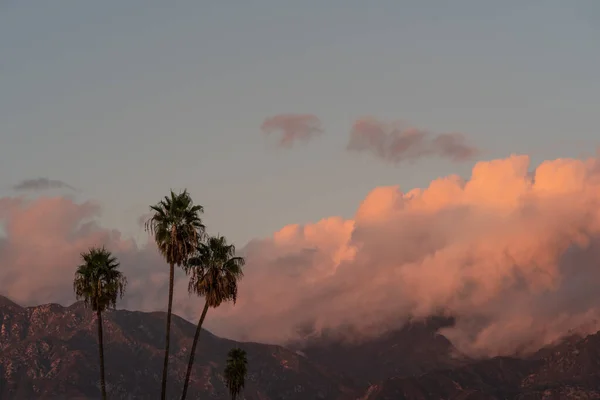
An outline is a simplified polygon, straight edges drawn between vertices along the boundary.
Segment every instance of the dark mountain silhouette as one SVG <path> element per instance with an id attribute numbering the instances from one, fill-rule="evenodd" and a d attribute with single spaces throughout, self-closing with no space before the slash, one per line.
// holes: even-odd
<path id="1" fill-rule="evenodd" d="M 23 308 L 4 298 L 0 298 L 0 399 L 99 399 L 99 371 L 95 315 L 78 302 L 68 308 L 54 304 Z M 251 343 L 238 343 L 217 337 L 204 330 L 198 345 L 195 367 L 191 379 L 188 398 L 228 398 L 222 375 L 228 351 L 236 345 L 247 351 L 249 366 L 245 395 L 246 399 L 266 400 L 277 399 L 353 399 L 354 389 L 345 386 L 338 376 L 292 351 L 279 346 Z M 110 399 L 157 399 L 160 395 L 160 383 L 166 313 L 147 313 L 118 310 L 106 312 L 104 316 L 105 349 L 108 395 Z M 172 354 L 168 391 L 168 398 L 179 399 L 195 326 L 174 315 L 172 330 Z"/>
<path id="2" fill-rule="evenodd" d="M 475 361 L 467 365 L 452 369 L 432 371 L 416 377 L 396 377 L 371 386 L 362 400 L 412 399 L 468 399 L 472 400 L 503 399 L 528 400 L 541 399 L 600 399 L 600 332 L 585 338 L 571 337 L 558 344 L 541 350 L 529 357 L 522 359 L 506 357 L 498 357 L 485 360 Z"/>
<path id="3" fill-rule="evenodd" d="M 418 375 L 432 370 L 450 368 L 464 365 L 470 361 L 465 356 L 461 356 L 448 339 L 437 332 L 440 328 L 452 325 L 454 321 L 449 318 L 436 317 L 425 320 L 419 320 L 405 325 L 400 329 L 391 331 L 378 337 L 357 341 L 346 341 L 337 339 L 335 334 L 311 339 L 302 344 L 297 344 L 291 348 L 298 348 L 311 360 L 325 366 L 329 369 L 338 372 L 352 381 L 355 386 L 366 388 L 372 383 L 388 377 Z"/>
<path id="4" fill-rule="evenodd" d="M 483 360 L 472 360 L 459 356 L 450 342 L 435 331 L 451 322 L 435 318 L 427 321 L 412 323 L 399 330 L 362 342 L 343 342 L 330 337 L 313 338 L 302 344 L 302 352 L 278 346 L 255 343 L 239 343 L 202 332 L 190 385 L 189 398 L 228 399 L 222 376 L 227 352 L 238 345 L 248 353 L 249 375 L 242 399 L 253 400 L 298 399 L 366 400 L 385 399 L 528 399 L 600 399 L 600 333 L 581 338 L 574 336 L 525 358 L 500 357 Z M 0 296 L 0 399 L 99 399 L 98 357 L 95 316 L 80 303 L 67 307 L 53 304 L 24 308 Z M 159 396 L 165 317 L 164 312 L 148 313 L 117 310 L 105 314 L 105 350 L 108 390 L 110 399 L 155 399 Z M 169 399 L 179 398 L 194 330 L 193 324 L 174 316 L 172 331 L 172 353 L 168 392 Z"/>

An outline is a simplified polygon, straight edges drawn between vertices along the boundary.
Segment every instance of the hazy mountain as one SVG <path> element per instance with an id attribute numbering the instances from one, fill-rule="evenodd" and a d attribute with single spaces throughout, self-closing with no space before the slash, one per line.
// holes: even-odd
<path id="1" fill-rule="evenodd" d="M 392 399 L 600 399 L 600 333 L 583 338 L 571 337 L 559 344 L 541 350 L 526 358 L 500 357 L 477 361 L 457 356 L 453 344 L 435 331 L 451 322 L 441 318 L 408 325 L 401 329 L 369 340 L 346 342 L 327 337 L 314 338 L 300 345 L 302 352 L 278 346 L 254 343 L 239 343 L 217 337 L 204 330 L 198 347 L 195 368 L 190 385 L 190 399 L 201 398 L 227 399 L 222 377 L 227 351 L 237 345 L 248 352 L 249 376 L 243 399 L 256 400 L 294 399 L 370 400 Z M 0 399 L 99 399 L 98 358 L 95 316 L 80 303 L 65 308 L 54 304 L 25 308 L 0 296 Z M 159 394 L 164 334 L 165 313 L 148 313 L 119 310 L 106 313 L 104 317 L 107 378 L 110 399 L 156 399 Z M 172 399 L 179 398 L 195 325 L 175 316 L 172 328 L 172 349 L 168 395 Z"/>
<path id="2" fill-rule="evenodd" d="M 90 399 L 99 397 L 99 385 L 96 317 L 80 303 L 65 307 L 53 304 L 27 308 L 23 308 L 4 298 L 0 298 L 0 399 Z M 258 400 L 283 399 L 352 399 L 353 390 L 345 386 L 337 375 L 312 363 L 294 352 L 278 346 L 253 343 L 238 343 L 217 337 L 204 331 L 199 342 L 194 371 L 191 378 L 189 398 L 227 398 L 222 376 L 228 350 L 237 345 L 248 352 L 249 372 L 245 398 Z M 135 312 L 119 310 L 105 313 L 104 322 L 107 381 L 110 399 L 155 399 L 159 397 L 163 353 L 165 314 Z M 195 326 L 175 315 L 173 321 L 168 397 L 179 399 Z"/>
<path id="3" fill-rule="evenodd" d="M 600 332 L 585 338 L 570 338 L 562 343 L 545 349 L 525 359 L 500 357 L 474 362 L 468 365 L 452 369 L 432 371 L 416 377 L 398 377 L 386 380 L 379 384 L 372 385 L 362 399 L 367 400 L 408 399 L 412 400 L 423 399 L 515 399 L 523 400 L 544 399 L 600 399 Z"/>
<path id="4" fill-rule="evenodd" d="M 454 320 L 446 318 L 431 318 L 424 321 L 418 321 L 405 325 L 400 329 L 391 331 L 378 337 L 357 341 L 346 341 L 335 339 L 336 335 L 314 338 L 303 344 L 298 344 L 293 348 L 298 348 L 312 360 L 352 380 L 357 387 L 367 387 L 372 383 L 386 378 L 417 375 L 436 369 L 453 368 L 468 363 L 466 357 L 458 355 L 458 352 L 447 338 L 436 332 L 441 328 L 451 325 Z"/>

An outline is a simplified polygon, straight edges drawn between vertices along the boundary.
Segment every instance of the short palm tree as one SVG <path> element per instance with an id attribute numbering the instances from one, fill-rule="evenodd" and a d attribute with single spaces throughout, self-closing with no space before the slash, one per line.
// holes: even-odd
<path id="1" fill-rule="evenodd" d="M 194 204 L 187 190 L 177 194 L 171 190 L 170 196 L 166 196 L 158 204 L 149 207 L 153 214 L 148 220 L 145 225 L 146 230 L 153 234 L 158 249 L 169 265 L 169 289 L 166 328 L 166 336 L 161 391 L 161 400 L 166 400 L 166 389 L 170 340 L 170 332 L 172 308 L 174 279 L 174 265 L 181 266 L 189 257 L 191 253 L 195 251 L 198 240 L 204 236 L 204 227 L 200 215 L 203 211 L 203 207 Z"/>
<path id="2" fill-rule="evenodd" d="M 186 263 L 187 271 L 191 276 L 188 289 L 190 293 L 194 293 L 205 298 L 205 305 L 198 323 L 192 346 L 181 399 L 185 400 L 194 359 L 197 344 L 203 323 L 209 307 L 215 308 L 228 301 L 236 302 L 238 290 L 237 282 L 243 277 L 242 267 L 245 263 L 244 258 L 235 256 L 235 246 L 228 244 L 225 237 L 221 236 L 209 237 L 207 241 L 198 243 L 196 252 Z"/>
<path id="3" fill-rule="evenodd" d="M 224 372 L 225 382 L 229 390 L 232 400 L 236 400 L 244 387 L 247 373 L 247 360 L 246 353 L 244 350 L 237 348 L 229 350 L 226 367 Z"/>
<path id="4" fill-rule="evenodd" d="M 102 312 L 110 308 L 114 309 L 118 298 L 122 298 L 127 283 L 126 278 L 118 269 L 119 265 L 116 258 L 109 251 L 103 248 L 92 248 L 87 252 L 81 254 L 83 263 L 77 267 L 74 280 L 74 290 L 78 300 L 83 300 L 86 306 L 90 306 L 97 315 L 100 365 L 100 375 L 102 399 L 106 400 L 106 388 L 104 364 Z"/>

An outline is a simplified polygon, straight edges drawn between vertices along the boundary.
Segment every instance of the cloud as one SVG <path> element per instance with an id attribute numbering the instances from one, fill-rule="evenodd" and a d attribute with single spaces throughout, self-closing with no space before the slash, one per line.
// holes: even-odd
<path id="1" fill-rule="evenodd" d="M 444 133 L 435 135 L 427 131 L 397 123 L 387 124 L 372 118 L 364 118 L 356 121 L 352 127 L 347 149 L 351 151 L 370 153 L 389 163 L 397 164 L 406 161 L 413 162 L 422 158 L 436 156 L 458 162 L 469 160 L 476 156 L 479 152 L 477 148 L 467 143 L 466 137 L 460 133 Z"/>
<path id="2" fill-rule="evenodd" d="M 403 192 L 398 186 L 376 187 L 359 205 L 353 219 L 330 217 L 314 223 L 287 225 L 267 238 L 253 240 L 239 251 L 247 260 L 238 302 L 209 312 L 206 326 L 215 333 L 236 339 L 283 343 L 298 336 L 352 326 L 355 333 L 366 337 L 403 324 L 409 317 L 418 318 L 441 314 L 456 316 L 457 324 L 442 331 L 459 349 L 471 355 L 493 355 L 534 350 L 572 331 L 585 333 L 600 329 L 600 159 L 561 159 L 545 161 L 531 171 L 529 156 L 515 155 L 508 158 L 476 163 L 468 180 L 452 175 L 433 180 L 427 187 Z M 45 197 L 30 201 L 19 198 L 0 198 L 0 215 L 6 236 L 0 241 L 0 292 L 23 304 L 57 301 L 67 304 L 73 300 L 71 281 L 80 252 L 92 245 L 105 245 L 116 253 L 129 279 L 128 293 L 121 306 L 132 309 L 165 310 L 169 270 L 151 242 L 139 244 L 95 223 L 101 210 L 93 203 L 79 203 L 60 197 Z M 202 308 L 202 300 L 187 294 L 187 278 L 179 271 L 175 283 L 174 311 L 195 322 Z"/>
<path id="3" fill-rule="evenodd" d="M 52 189 L 65 189 L 76 190 L 72 186 L 60 180 L 56 180 L 47 178 L 40 177 L 40 178 L 24 180 L 17 184 L 13 186 L 13 189 L 20 191 L 38 191 Z"/>
<path id="4" fill-rule="evenodd" d="M 266 134 L 276 134 L 280 135 L 278 145 L 281 147 L 291 147 L 297 142 L 301 141 L 306 142 L 323 133 L 320 120 L 315 115 L 307 114 L 279 114 L 265 119 L 261 126 L 261 130 Z"/>

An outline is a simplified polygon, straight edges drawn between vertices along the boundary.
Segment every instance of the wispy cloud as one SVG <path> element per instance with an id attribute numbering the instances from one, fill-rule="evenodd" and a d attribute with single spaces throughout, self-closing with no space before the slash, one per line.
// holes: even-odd
<path id="1" fill-rule="evenodd" d="M 467 142 L 467 138 L 462 133 L 450 133 L 434 134 L 428 131 L 398 123 L 385 123 L 373 118 L 363 118 L 358 120 L 353 124 L 347 149 L 351 151 L 370 153 L 387 162 L 396 164 L 406 161 L 415 161 L 422 158 L 435 156 L 449 159 L 456 162 L 467 161 L 479 154 L 479 150 Z"/>
<path id="2" fill-rule="evenodd" d="M 306 142 L 323 133 L 320 120 L 317 116 L 310 114 L 279 114 L 265 119 L 261 126 L 261 130 L 267 135 L 276 134 L 280 136 L 278 143 L 279 147 L 291 147 L 298 141 Z"/>
<path id="3" fill-rule="evenodd" d="M 63 181 L 40 177 L 40 178 L 24 180 L 17 184 L 13 186 L 13 189 L 20 191 L 39 191 L 53 189 L 64 189 L 75 190 L 75 188 Z"/>

